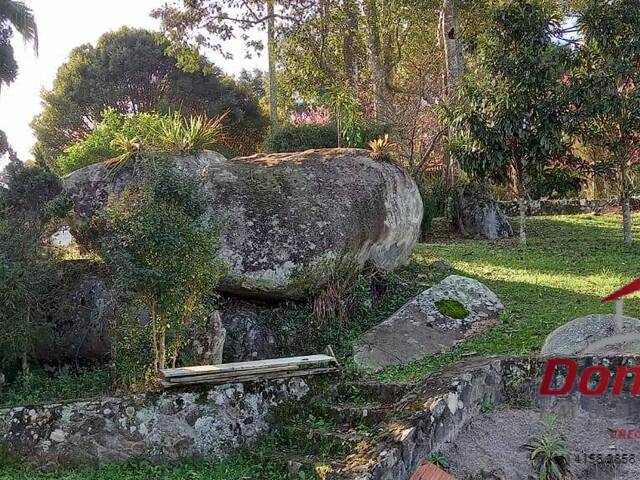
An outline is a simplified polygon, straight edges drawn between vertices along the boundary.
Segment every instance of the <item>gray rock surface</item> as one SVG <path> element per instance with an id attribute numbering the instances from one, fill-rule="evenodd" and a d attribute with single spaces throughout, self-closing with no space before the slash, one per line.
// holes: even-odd
<path id="1" fill-rule="evenodd" d="M 484 285 L 476 280 L 452 274 L 438 284 L 424 291 L 406 304 L 388 319 L 369 330 L 354 346 L 354 359 L 358 365 L 367 368 L 377 369 L 392 365 L 408 363 L 447 350 L 465 337 L 494 324 L 497 320 L 498 313 L 502 311 L 504 306 L 495 294 Z M 455 319 L 442 314 L 435 303 L 445 299 L 453 299 L 463 304 L 470 315 L 462 319 Z"/>
<path id="2" fill-rule="evenodd" d="M 222 310 L 222 322 L 228 334 L 224 347 L 224 357 L 227 362 L 260 360 L 278 357 L 275 334 L 260 321 L 259 307 L 246 302 L 234 302 L 230 305 L 226 305 Z"/>
<path id="3" fill-rule="evenodd" d="M 594 314 L 575 319 L 553 331 L 546 339 L 541 352 L 545 356 L 569 356 L 585 354 L 625 354 L 640 353 L 640 320 L 630 317 L 623 317 L 622 328 L 621 332 L 616 330 L 614 314 Z"/>
<path id="4" fill-rule="evenodd" d="M 459 229 L 462 235 L 471 237 L 491 239 L 491 240 L 513 236 L 513 230 L 507 218 L 502 212 L 498 203 L 492 196 L 477 189 L 468 187 L 458 197 L 457 209 L 458 223 Z"/>
<path id="5" fill-rule="evenodd" d="M 112 288 L 104 276 L 97 272 L 85 272 L 79 273 L 76 278 L 66 280 L 69 287 L 65 294 L 56 299 L 56 308 L 51 313 L 51 319 L 52 327 L 49 334 L 42 338 L 36 347 L 35 354 L 36 358 L 46 363 L 58 364 L 84 362 L 100 362 L 108 357 L 110 350 L 110 325 L 114 316 L 114 301 Z"/>
<path id="6" fill-rule="evenodd" d="M 203 180 L 203 187 L 210 205 L 209 215 L 221 224 L 221 257 L 229 263 L 231 272 L 221 281 L 220 290 L 230 293 L 267 298 L 301 298 L 306 290 L 315 286 L 322 273 L 321 266 L 341 255 L 352 257 L 361 266 L 367 261 L 384 270 L 392 270 L 407 263 L 418 239 L 423 209 L 417 186 L 409 174 L 396 165 L 371 159 L 367 150 L 349 149 L 323 149 L 295 153 L 260 155 L 229 160 L 214 152 L 203 152 L 196 156 L 175 157 L 170 160 L 175 166 Z M 129 165 L 109 174 L 103 164 L 96 164 L 74 172 L 65 179 L 65 186 L 73 199 L 76 222 L 87 221 L 98 211 L 104 208 L 110 195 L 118 195 L 131 183 L 137 180 L 135 165 Z"/>
<path id="7" fill-rule="evenodd" d="M 48 468 L 72 465 L 105 463 L 139 459 L 162 462 L 168 462 L 188 458 L 219 459 L 241 446 L 249 443 L 270 430 L 268 415 L 276 405 L 302 398 L 309 391 L 306 383 L 298 378 L 254 384 L 229 384 L 192 392 L 166 392 L 159 395 L 146 395 L 142 394 L 60 404 L 41 405 L 0 410 L 0 447 L 11 455 L 26 459 L 29 463 Z"/>

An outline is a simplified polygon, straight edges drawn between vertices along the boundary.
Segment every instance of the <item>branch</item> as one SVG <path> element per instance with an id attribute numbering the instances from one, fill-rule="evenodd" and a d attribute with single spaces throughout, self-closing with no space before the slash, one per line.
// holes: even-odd
<path id="1" fill-rule="evenodd" d="M 429 148 L 423 156 L 420 162 L 411 172 L 412 176 L 418 172 L 423 169 L 436 146 L 436 144 L 445 132 L 444 128 L 437 132 L 437 134 L 433 138 L 429 147 Z"/>

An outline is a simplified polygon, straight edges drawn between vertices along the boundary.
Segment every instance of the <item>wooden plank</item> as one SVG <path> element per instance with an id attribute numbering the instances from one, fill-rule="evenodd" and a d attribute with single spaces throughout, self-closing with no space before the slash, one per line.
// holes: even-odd
<path id="1" fill-rule="evenodd" d="M 217 379 L 206 381 L 202 381 L 199 376 L 184 379 L 184 383 L 176 383 L 173 381 L 161 380 L 162 386 L 166 388 L 203 384 L 209 384 L 214 385 L 260 381 L 265 380 L 296 377 L 322 374 L 335 372 L 339 369 L 335 367 L 318 368 L 292 371 L 290 372 L 275 372 L 258 375 L 249 375 L 240 377 L 225 379 Z"/>
<path id="2" fill-rule="evenodd" d="M 227 363 L 228 364 L 209 365 L 177 368 L 160 370 L 161 377 L 167 378 L 184 377 L 198 375 L 205 375 L 217 373 L 236 372 L 278 366 L 288 366 L 292 365 L 301 366 L 311 365 L 325 363 L 337 363 L 335 358 L 328 355 L 321 354 L 319 355 L 314 355 L 272 359 L 256 361 Z"/>
<path id="3" fill-rule="evenodd" d="M 456 480 L 455 478 L 437 466 L 432 463 L 427 462 L 419 466 L 412 476 L 410 480 Z"/>
<path id="4" fill-rule="evenodd" d="M 200 375 L 180 377 L 174 377 L 166 378 L 165 380 L 171 383 L 182 384 L 195 380 L 204 382 L 212 380 L 219 380 L 238 379 L 247 376 L 252 376 L 270 373 L 292 371 L 299 370 L 299 367 L 295 365 L 291 365 L 287 366 L 281 366 L 237 372 L 227 372 L 205 375 Z"/>

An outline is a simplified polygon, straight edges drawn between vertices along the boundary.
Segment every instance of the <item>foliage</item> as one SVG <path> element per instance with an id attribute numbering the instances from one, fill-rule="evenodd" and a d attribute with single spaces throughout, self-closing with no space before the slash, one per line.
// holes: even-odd
<path id="1" fill-rule="evenodd" d="M 533 198 L 576 198 L 579 194 L 585 177 L 580 170 L 573 165 L 569 165 L 565 163 L 557 163 L 546 166 L 542 176 L 537 178 L 532 182 L 531 191 Z"/>
<path id="2" fill-rule="evenodd" d="M 263 148 L 266 152 L 293 152 L 319 148 L 334 148 L 338 146 L 337 141 L 338 130 L 334 122 L 322 125 L 306 124 L 298 126 L 290 125 L 282 125 L 270 132 L 265 141 Z M 354 126 L 352 139 L 346 139 L 348 147 L 359 148 L 365 148 L 369 141 L 388 133 L 388 127 L 374 122 L 364 122 L 360 125 Z"/>
<path id="3" fill-rule="evenodd" d="M 104 161 L 112 168 L 124 165 L 128 160 L 143 154 L 160 155 L 183 153 L 195 153 L 200 150 L 215 148 L 223 142 L 222 123 L 226 115 L 211 120 L 200 116 L 185 118 L 176 112 L 170 115 L 165 115 L 145 113 L 133 115 L 120 114 L 111 108 L 103 113 L 104 119 L 85 139 L 66 149 L 64 154 L 57 159 L 57 171 L 63 175 L 88 165 Z"/>
<path id="4" fill-rule="evenodd" d="M 136 294 L 149 313 L 152 332 L 152 344 L 156 369 L 166 367 L 168 354 L 175 360 L 184 342 L 185 329 L 199 318 L 207 315 L 204 302 L 206 295 L 214 289 L 226 268 L 217 258 L 218 238 L 215 227 L 204 216 L 206 206 L 197 181 L 174 169 L 150 160 L 144 166 L 144 178 L 140 184 L 129 185 L 119 198 L 111 198 L 105 218 L 97 219 L 92 224 L 99 234 L 99 250 L 122 291 Z"/>
<path id="5" fill-rule="evenodd" d="M 0 85 L 12 83 L 15 79 L 17 75 L 18 67 L 14 57 L 14 52 L 11 43 L 11 38 L 14 30 L 20 34 L 26 44 L 28 42 L 32 43 L 34 50 L 37 54 L 38 48 L 38 36 L 37 25 L 32 10 L 24 2 L 15 0 L 2 0 L 0 3 Z"/>
<path id="6" fill-rule="evenodd" d="M 388 134 L 385 134 L 384 137 L 377 138 L 369 142 L 369 147 L 371 151 L 371 155 L 373 159 L 383 161 L 390 161 L 392 153 L 394 152 L 397 146 L 396 144 L 390 141 Z"/>
<path id="7" fill-rule="evenodd" d="M 415 176 L 414 178 L 421 196 L 423 205 L 423 216 L 421 224 L 421 237 L 423 238 L 431 232 L 433 220 L 438 217 L 443 217 L 445 213 L 448 196 L 446 186 L 441 175 L 437 172 L 431 175 L 422 173 Z"/>
<path id="8" fill-rule="evenodd" d="M 323 279 L 323 284 L 313 299 L 313 316 L 317 323 L 321 326 L 334 321 L 343 322 L 347 322 L 353 310 L 354 304 L 356 300 L 356 287 L 360 278 L 360 268 L 354 260 L 349 258 L 341 258 L 332 262 L 328 265 L 324 266 Z"/>
<path id="9" fill-rule="evenodd" d="M 421 274 L 429 273 L 428 265 L 437 260 L 445 260 L 453 266 L 455 273 L 477 279 L 494 291 L 505 305 L 499 324 L 487 331 L 466 341 L 449 352 L 433 356 L 405 366 L 388 368 L 379 375 L 380 379 L 393 382 L 417 380 L 434 371 L 469 356 L 516 355 L 537 355 L 547 337 L 552 331 L 571 320 L 594 313 L 605 314 L 613 313 L 611 305 L 599 303 L 602 297 L 637 278 L 636 266 L 640 260 L 640 252 L 623 244 L 619 226 L 621 215 L 606 214 L 597 216 L 585 215 L 534 217 L 530 218 L 530 237 L 526 249 L 512 239 L 494 241 L 452 242 L 450 237 L 438 238 L 419 246 L 414 254 L 415 270 Z M 635 317 L 640 315 L 640 304 L 635 301 L 624 305 L 626 314 Z"/>
<path id="10" fill-rule="evenodd" d="M 540 177 L 547 163 L 564 155 L 567 147 L 562 130 L 562 112 L 564 85 L 562 81 L 568 64 L 569 50 L 554 41 L 554 31 L 560 28 L 559 19 L 539 0 L 501 2 L 492 10 L 491 25 L 478 39 L 471 71 L 462 85 L 460 94 L 445 114 L 445 120 L 453 130 L 448 146 L 450 152 L 465 171 L 479 179 L 504 179 L 511 176 L 521 200 L 527 197 L 532 179 Z M 524 225 L 521 225 L 521 239 L 525 240 Z"/>
<path id="11" fill-rule="evenodd" d="M 53 376 L 41 369 L 33 369 L 26 380 L 21 376 L 17 377 L 15 381 L 0 390 L 0 406 L 9 406 L 35 404 L 54 401 L 75 400 L 81 398 L 92 398 L 106 393 L 110 385 L 108 371 L 104 369 L 81 370 L 73 374 L 62 374 Z"/>
<path id="12" fill-rule="evenodd" d="M 110 108 L 121 114 L 162 113 L 178 112 L 185 116 L 203 116 L 214 119 L 228 111 L 225 122 L 233 133 L 225 141 L 225 146 L 244 154 L 254 153 L 266 126 L 266 120 L 259 110 L 256 95 L 247 85 L 237 83 L 205 60 L 198 57 L 201 66 L 193 72 L 185 72 L 177 67 L 175 58 L 165 53 L 168 43 L 167 39 L 145 30 L 124 28 L 102 35 L 95 46 L 85 45 L 73 49 L 67 62 L 60 67 L 51 89 L 42 93 L 43 112 L 31 122 L 37 139 L 35 150 L 41 159 L 51 163 L 69 147 L 82 140 L 104 120 L 103 114 Z"/>
<path id="13" fill-rule="evenodd" d="M 470 314 L 463 304 L 458 301 L 454 299 L 442 299 L 435 302 L 436 307 L 440 313 L 454 319 L 464 319 Z"/>
<path id="14" fill-rule="evenodd" d="M 571 478 L 571 474 L 569 468 L 570 455 L 564 438 L 553 433 L 554 425 L 556 419 L 556 415 L 547 415 L 544 422 L 544 431 L 522 447 L 529 452 L 529 457 L 537 474 L 539 480 L 563 480 Z"/>
<path id="15" fill-rule="evenodd" d="M 440 453 L 432 453 L 427 456 L 427 461 L 428 461 L 439 467 L 443 468 L 447 468 L 449 464 L 449 461 L 447 457 Z"/>
<path id="16" fill-rule="evenodd" d="M 599 148 L 603 155 L 594 162 L 593 169 L 607 172 L 617 180 L 621 196 L 625 241 L 631 242 L 630 210 L 629 203 L 630 190 L 629 169 L 640 151 L 640 72 L 637 67 L 640 60 L 640 4 L 631 0 L 616 0 L 609 2 L 586 0 L 578 21 L 582 42 L 577 51 L 577 60 L 568 79 L 572 96 L 572 129 L 581 141 L 592 147 Z"/>
<path id="17" fill-rule="evenodd" d="M 26 166 L 14 158 L 6 168 L 3 180 L 5 187 L 0 187 L 0 303 L 4 306 L 0 311 L 0 365 L 5 367 L 20 359 L 24 373 L 28 373 L 29 359 L 37 341 L 47 332 L 47 323 L 58 286 L 56 276 L 56 263 L 42 243 L 46 225 L 48 219 L 47 204 L 61 192 L 60 181 L 50 172 L 38 166 Z"/>

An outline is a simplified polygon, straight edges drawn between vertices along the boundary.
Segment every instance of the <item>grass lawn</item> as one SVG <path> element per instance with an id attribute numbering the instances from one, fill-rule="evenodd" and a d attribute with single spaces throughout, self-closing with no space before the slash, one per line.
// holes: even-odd
<path id="1" fill-rule="evenodd" d="M 530 218 L 528 228 L 529 240 L 526 247 L 521 247 L 516 239 L 489 241 L 456 240 L 420 244 L 416 251 L 416 262 L 425 265 L 439 259 L 449 261 L 458 274 L 475 278 L 486 284 L 498 294 L 506 308 L 498 325 L 491 330 L 466 342 L 451 352 L 400 367 L 389 368 L 378 375 L 381 379 L 391 381 L 409 381 L 418 379 L 446 364 L 466 356 L 535 353 L 540 350 L 546 336 L 557 327 L 575 318 L 592 313 L 614 313 L 613 304 L 600 304 L 599 299 L 640 275 L 640 244 L 625 246 L 622 240 L 620 215 L 600 215 L 549 216 Z M 625 303 L 625 314 L 640 317 L 640 301 L 632 298 Z M 638 239 L 640 228 L 634 228 L 634 234 Z M 640 217 L 636 215 L 633 222 L 638 225 Z"/>

